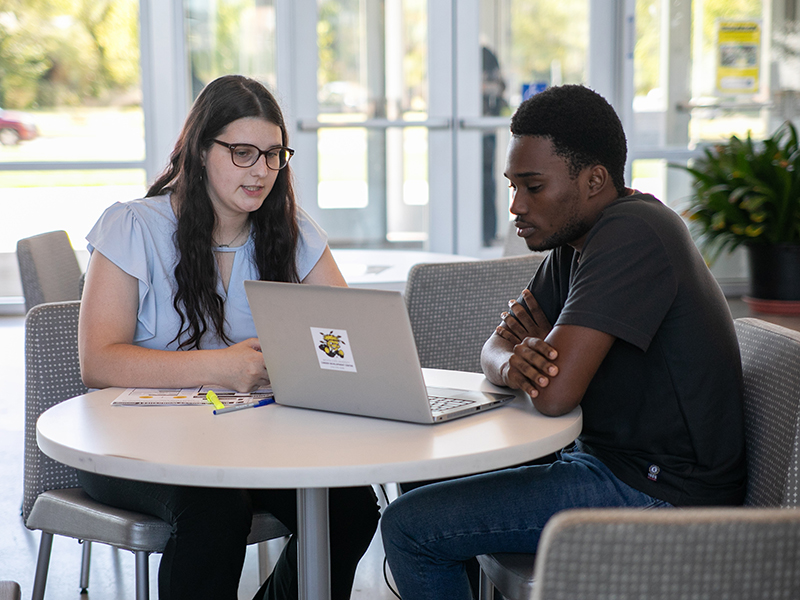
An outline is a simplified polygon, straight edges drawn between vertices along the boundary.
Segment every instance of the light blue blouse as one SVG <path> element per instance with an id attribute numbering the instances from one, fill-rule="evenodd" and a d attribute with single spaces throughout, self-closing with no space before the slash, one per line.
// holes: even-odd
<path id="1" fill-rule="evenodd" d="M 180 321 L 172 303 L 176 287 L 174 272 L 177 261 L 177 251 L 173 238 L 177 225 L 177 219 L 171 207 L 169 195 L 115 203 L 106 210 L 87 236 L 89 253 L 96 249 L 125 272 L 138 279 L 139 305 L 133 343 L 146 348 L 176 350 L 178 344 L 172 341 L 178 332 Z M 217 248 L 222 252 L 236 252 L 227 293 L 220 278 L 217 283 L 217 293 L 223 298 L 227 335 L 235 342 L 257 336 L 246 295 L 243 282 L 248 279 L 258 279 L 257 269 L 252 259 L 253 241 L 252 235 L 243 246 L 235 248 Z M 327 245 L 327 234 L 298 206 L 297 214 L 300 236 L 296 256 L 299 280 L 306 277 L 320 258 Z M 202 338 L 201 349 L 221 348 L 226 345 L 211 331 Z"/>

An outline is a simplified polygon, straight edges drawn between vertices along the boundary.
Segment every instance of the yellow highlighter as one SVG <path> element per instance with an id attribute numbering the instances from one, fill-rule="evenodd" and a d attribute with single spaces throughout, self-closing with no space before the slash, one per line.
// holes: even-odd
<path id="1" fill-rule="evenodd" d="M 212 403 L 215 409 L 221 409 L 226 406 L 221 402 L 216 394 L 213 390 L 209 390 L 206 394 L 206 399 L 211 403 Z"/>

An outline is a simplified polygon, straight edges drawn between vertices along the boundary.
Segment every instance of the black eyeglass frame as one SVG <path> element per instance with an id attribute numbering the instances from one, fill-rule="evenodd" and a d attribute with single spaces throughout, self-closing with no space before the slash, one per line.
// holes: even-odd
<path id="1" fill-rule="evenodd" d="M 230 144 L 214 138 L 213 142 L 230 150 L 232 163 L 239 168 L 250 168 L 258 162 L 263 155 L 267 166 L 271 170 L 278 171 L 287 166 L 295 152 L 294 149 L 284 146 L 273 146 L 264 150 L 259 149 L 256 145 L 244 143 Z M 254 148 L 257 154 L 253 161 L 247 165 L 241 165 L 236 163 L 234 156 L 235 149 L 242 146 Z M 283 165 L 276 168 L 270 167 L 268 154 L 277 150 L 289 153 L 288 157 Z"/>

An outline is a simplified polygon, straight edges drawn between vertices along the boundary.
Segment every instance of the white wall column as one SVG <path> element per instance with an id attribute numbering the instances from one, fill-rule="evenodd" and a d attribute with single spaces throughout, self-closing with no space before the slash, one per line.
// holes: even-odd
<path id="1" fill-rule="evenodd" d="M 480 0 L 462 0 L 452 5 L 456 21 L 455 58 L 454 66 L 456 81 L 453 104 L 453 117 L 455 121 L 455 136 L 454 159 L 458 175 L 453 184 L 454 204 L 456 228 L 455 247 L 456 253 L 471 256 L 480 256 L 483 249 L 482 232 L 483 221 L 482 170 L 482 142 L 483 130 L 476 128 L 466 128 L 459 126 L 462 121 L 482 117 L 482 53 L 480 41 Z"/>
<path id="2" fill-rule="evenodd" d="M 456 183 L 454 179 L 454 164 L 455 140 L 452 128 L 443 129 L 433 128 L 428 132 L 429 202 L 430 236 L 427 251 L 450 253 L 456 251 L 455 232 Z M 453 65 L 454 57 L 454 22 L 453 11 L 460 9 L 455 0 L 451 2 L 439 1 L 428 2 L 428 48 L 429 120 L 452 119 L 454 114 L 455 97 Z"/>
<path id="3" fill-rule="evenodd" d="M 303 119 L 316 121 L 318 112 L 317 85 L 318 46 L 317 41 L 317 0 L 276 0 L 276 66 L 277 96 L 283 109 L 291 145 L 296 151 L 297 155 L 291 164 L 295 178 L 295 189 L 299 203 L 313 218 L 318 219 L 320 211 L 317 201 L 318 155 L 316 130 L 302 130 L 297 125 Z"/>
<path id="4" fill-rule="evenodd" d="M 183 2 L 179 0 L 164 2 L 160 0 L 140 0 L 140 53 L 145 134 L 145 167 L 148 184 L 165 168 L 191 103 L 185 40 Z"/>

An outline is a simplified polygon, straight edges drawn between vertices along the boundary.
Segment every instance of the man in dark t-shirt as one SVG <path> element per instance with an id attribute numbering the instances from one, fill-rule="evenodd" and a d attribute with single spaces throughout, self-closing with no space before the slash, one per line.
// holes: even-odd
<path id="1" fill-rule="evenodd" d="M 591 328 L 616 338 L 593 376 L 580 401 L 585 423 L 579 441 L 585 451 L 599 458 L 622 482 L 676 506 L 741 504 L 744 496 L 743 417 L 741 406 L 741 365 L 732 320 L 725 299 L 677 214 L 650 195 L 636 194 L 617 199 L 605 209 L 588 234 L 579 254 L 569 244 L 554 249 L 528 287 L 549 323 Z"/>
<path id="2" fill-rule="evenodd" d="M 741 504 L 746 484 L 741 365 L 736 337 L 727 303 L 679 217 L 655 198 L 624 187 L 625 137 L 617 115 L 602 97 L 582 85 L 554 87 L 525 101 L 513 116 L 506 164 L 518 234 L 532 251 L 552 250 L 520 297 L 503 314 L 501 323 L 482 349 L 483 371 L 491 382 L 525 391 L 540 412 L 557 417 L 581 406 L 584 427 L 576 443 L 547 465 L 525 466 L 425 486 L 405 494 L 387 508 L 382 519 L 382 536 L 392 573 L 404 599 L 467 599 L 471 597 L 464 564 L 476 555 L 498 552 L 534 553 L 546 519 L 562 509 L 582 507 L 656 507 Z"/>

